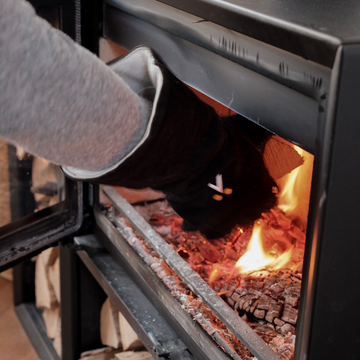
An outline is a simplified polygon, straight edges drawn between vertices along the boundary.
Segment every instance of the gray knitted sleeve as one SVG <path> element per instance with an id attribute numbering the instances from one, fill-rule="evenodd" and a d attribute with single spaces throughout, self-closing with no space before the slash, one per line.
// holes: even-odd
<path id="1" fill-rule="evenodd" d="M 84 169 L 103 169 L 117 162 L 124 154 L 124 149 L 129 152 L 145 130 L 149 112 L 148 103 L 132 91 L 125 82 L 100 60 L 59 31 L 55 30 L 45 21 L 36 16 L 32 7 L 24 0 L 0 0 L 0 137 L 13 144 L 19 145 L 32 154 L 44 157 L 56 164 Z"/>

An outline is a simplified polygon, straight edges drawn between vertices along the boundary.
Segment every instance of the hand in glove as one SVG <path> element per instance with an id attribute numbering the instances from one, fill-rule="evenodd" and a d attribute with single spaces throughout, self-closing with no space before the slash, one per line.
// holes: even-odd
<path id="1" fill-rule="evenodd" d="M 217 238 L 229 233 L 234 226 L 249 224 L 261 216 L 261 213 L 268 210 L 275 205 L 276 199 L 274 192 L 276 185 L 265 167 L 261 153 L 261 145 L 267 140 L 263 137 L 256 139 L 248 129 L 249 121 L 240 116 L 221 119 L 212 108 L 197 98 L 193 92 L 170 73 L 168 69 L 152 51 L 145 47 L 139 47 L 111 65 L 112 69 L 117 72 L 138 94 L 153 102 L 152 113 L 145 132 L 137 145 L 117 164 L 107 171 L 100 173 L 76 174 L 73 169 L 64 169 L 65 173 L 73 177 L 95 182 L 138 189 L 148 187 L 162 191 L 173 208 L 184 219 L 183 230 L 198 230 L 209 238 Z M 253 141 L 258 141 L 258 147 Z"/>

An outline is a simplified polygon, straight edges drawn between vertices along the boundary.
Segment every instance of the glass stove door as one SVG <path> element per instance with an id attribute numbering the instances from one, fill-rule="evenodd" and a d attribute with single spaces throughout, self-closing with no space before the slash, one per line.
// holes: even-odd
<path id="1" fill-rule="evenodd" d="M 0 270 L 8 267 L 25 256 L 30 256 L 53 243 L 74 232 L 81 226 L 82 218 L 82 183 L 77 183 L 66 179 L 59 167 L 52 164 L 41 158 L 31 156 L 22 150 L 0 140 Z"/>

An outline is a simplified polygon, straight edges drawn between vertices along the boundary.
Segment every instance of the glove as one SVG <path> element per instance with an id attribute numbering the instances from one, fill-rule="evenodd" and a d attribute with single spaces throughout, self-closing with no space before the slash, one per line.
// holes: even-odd
<path id="1" fill-rule="evenodd" d="M 212 108 L 197 98 L 195 94 L 175 77 L 171 73 L 157 56 L 147 47 L 139 47 L 111 65 L 115 71 L 122 68 L 124 62 L 132 63 L 134 70 L 138 68 L 137 61 L 141 60 L 146 68 L 147 80 L 151 82 L 151 91 L 145 86 L 146 90 L 141 95 L 153 102 L 153 109 L 144 136 L 136 147 L 110 171 L 97 177 L 85 180 L 93 182 L 138 189 L 148 187 L 162 191 L 173 208 L 183 219 L 183 229 L 190 231 L 198 230 L 210 239 L 221 237 L 230 232 L 235 225 L 247 225 L 260 217 L 262 213 L 273 207 L 276 201 L 275 191 L 276 185 L 265 167 L 261 153 L 266 137 L 262 131 L 258 139 L 256 135 L 257 130 L 253 127 L 249 130 L 249 121 L 239 115 L 221 120 Z"/>

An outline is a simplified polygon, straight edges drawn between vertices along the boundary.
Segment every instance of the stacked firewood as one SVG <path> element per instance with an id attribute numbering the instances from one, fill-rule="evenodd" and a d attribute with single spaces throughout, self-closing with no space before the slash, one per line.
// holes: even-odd
<path id="1" fill-rule="evenodd" d="M 106 347 L 85 352 L 81 354 L 80 360 L 149 360 L 153 359 L 150 353 L 144 350 L 144 347 L 138 336 L 124 317 L 121 312 L 120 313 L 108 297 L 102 307 L 100 317 L 100 329 L 101 341 Z"/>
<path id="2" fill-rule="evenodd" d="M 53 340 L 53 344 L 56 351 L 61 358 L 61 329 L 60 306 L 60 281 L 59 266 L 58 247 L 52 247 L 39 254 L 36 259 L 35 276 L 35 284 L 36 306 L 39 308 L 43 309 L 42 315 L 45 323 L 48 337 Z"/>

